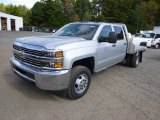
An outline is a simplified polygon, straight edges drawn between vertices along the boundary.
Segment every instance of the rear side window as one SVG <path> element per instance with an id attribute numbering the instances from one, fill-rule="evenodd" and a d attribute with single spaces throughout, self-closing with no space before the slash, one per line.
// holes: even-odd
<path id="1" fill-rule="evenodd" d="M 123 40 L 124 38 L 123 31 L 121 27 L 115 26 L 113 27 L 115 31 L 117 34 L 117 39 L 119 40 Z"/>

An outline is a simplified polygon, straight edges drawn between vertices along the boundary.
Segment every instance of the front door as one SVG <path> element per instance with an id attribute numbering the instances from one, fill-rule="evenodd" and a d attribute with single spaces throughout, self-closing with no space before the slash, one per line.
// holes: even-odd
<path id="1" fill-rule="evenodd" d="M 117 56 L 116 55 L 115 51 L 116 47 L 114 47 L 112 43 L 106 42 L 99 42 L 98 45 L 98 53 L 97 51 L 98 56 L 97 69 L 99 70 L 107 67 L 111 65 L 115 62 L 113 58 L 115 57 L 113 56 Z M 101 37 L 106 38 L 108 37 L 109 33 L 113 31 L 111 26 L 109 25 L 105 25 L 107 26 L 104 26 L 98 38 L 99 40 Z"/>

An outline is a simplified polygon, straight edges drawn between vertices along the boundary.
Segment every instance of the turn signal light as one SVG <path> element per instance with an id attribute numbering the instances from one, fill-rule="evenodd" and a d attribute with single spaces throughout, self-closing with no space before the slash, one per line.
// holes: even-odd
<path id="1" fill-rule="evenodd" d="M 63 52 L 62 51 L 59 51 L 55 52 L 55 57 L 58 58 L 64 57 L 63 56 Z"/>

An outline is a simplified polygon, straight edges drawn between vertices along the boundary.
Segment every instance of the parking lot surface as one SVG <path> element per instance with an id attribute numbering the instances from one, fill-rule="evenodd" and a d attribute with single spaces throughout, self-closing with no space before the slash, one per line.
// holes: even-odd
<path id="1" fill-rule="evenodd" d="M 121 64 L 116 65 L 104 71 L 97 74 L 92 75 L 92 80 L 91 85 L 86 95 L 80 99 L 76 100 L 70 100 L 65 97 L 61 92 L 56 92 L 44 91 L 36 88 L 34 84 L 30 82 L 20 78 L 14 74 L 10 68 L 9 60 L 12 55 L 12 43 L 15 38 L 20 37 L 27 36 L 31 36 L 52 35 L 48 33 L 15 32 L 8 32 L 0 31 L 0 120 L 160 120 L 160 49 L 149 49 L 145 52 L 144 56 L 143 61 L 137 68 L 130 68 L 125 66 Z"/>

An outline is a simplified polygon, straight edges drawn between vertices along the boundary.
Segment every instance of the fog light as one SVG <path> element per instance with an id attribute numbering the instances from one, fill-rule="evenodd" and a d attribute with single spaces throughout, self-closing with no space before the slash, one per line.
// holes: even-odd
<path id="1" fill-rule="evenodd" d="M 63 63 L 61 62 L 55 62 L 54 64 L 54 68 L 62 68 L 63 67 Z"/>

